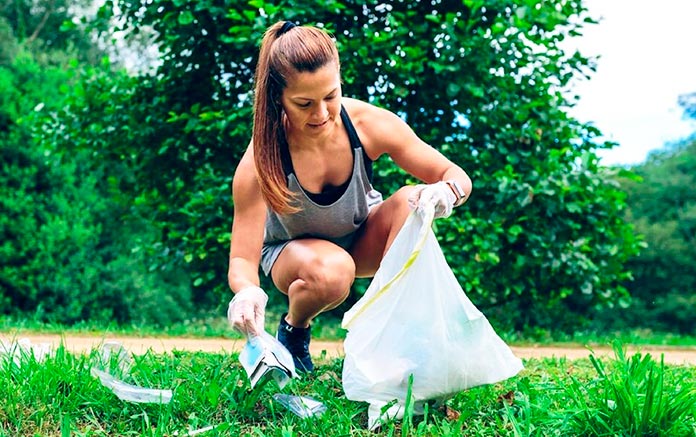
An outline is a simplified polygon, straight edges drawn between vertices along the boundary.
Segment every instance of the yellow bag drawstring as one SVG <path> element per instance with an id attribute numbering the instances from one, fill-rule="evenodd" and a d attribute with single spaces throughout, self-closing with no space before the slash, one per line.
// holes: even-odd
<path id="1" fill-rule="evenodd" d="M 413 264 L 420 253 L 428 235 L 434 218 L 434 208 L 431 204 L 423 210 L 423 222 L 419 232 L 418 238 L 413 250 L 401 269 L 382 287 L 374 295 L 364 302 L 360 308 L 347 321 L 343 321 L 342 326 L 343 329 L 349 329 L 350 325 L 365 311 L 389 290 L 409 269 Z M 419 214 L 416 210 L 411 212 L 412 216 Z M 406 222 L 412 218 L 410 216 Z"/>

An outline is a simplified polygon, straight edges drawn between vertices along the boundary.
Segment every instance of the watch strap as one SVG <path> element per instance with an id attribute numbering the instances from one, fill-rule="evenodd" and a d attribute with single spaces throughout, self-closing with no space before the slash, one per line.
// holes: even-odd
<path id="1" fill-rule="evenodd" d="M 459 206 L 465 202 L 467 197 L 466 193 L 462 188 L 458 181 L 452 179 L 445 181 L 455 195 L 455 201 L 453 205 L 455 207 Z"/>

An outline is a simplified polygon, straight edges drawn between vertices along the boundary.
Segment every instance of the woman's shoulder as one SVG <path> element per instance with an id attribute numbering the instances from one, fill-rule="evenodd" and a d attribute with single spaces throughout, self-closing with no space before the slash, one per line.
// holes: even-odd
<path id="1" fill-rule="evenodd" d="M 342 102 L 356 130 L 365 150 L 373 161 L 384 153 L 388 153 L 392 150 L 394 146 L 398 147 L 405 134 L 405 125 L 401 119 L 392 112 L 369 103 L 357 99 L 347 98 L 343 98 Z"/>
<path id="2" fill-rule="evenodd" d="M 391 112 L 367 102 L 355 98 L 343 97 L 342 99 L 342 103 L 350 118 L 353 124 L 357 127 L 361 126 L 366 128 L 370 125 L 378 123 L 383 123 L 385 120 L 394 116 Z"/>
<path id="3" fill-rule="evenodd" d="M 256 179 L 256 167 L 253 152 L 253 143 L 251 141 L 242 157 L 238 163 L 234 173 L 234 178 L 242 180 L 252 179 Z"/>

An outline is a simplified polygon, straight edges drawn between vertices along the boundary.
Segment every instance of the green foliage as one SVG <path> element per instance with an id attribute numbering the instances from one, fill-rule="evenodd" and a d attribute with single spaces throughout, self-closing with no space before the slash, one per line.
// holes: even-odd
<path id="1" fill-rule="evenodd" d="M 94 63 L 100 56 L 101 50 L 95 45 L 88 31 L 83 24 L 78 14 L 83 14 L 92 7 L 92 2 L 88 0 L 6 0 L 0 9 L 0 55 L 0 66 L 2 63 L 3 53 L 14 45 L 19 45 L 24 49 L 31 52 L 42 64 L 65 65 L 72 56 L 83 62 Z"/>
<path id="2" fill-rule="evenodd" d="M 80 97 L 78 71 L 62 64 L 55 66 L 47 60 L 68 57 L 67 53 L 57 51 L 36 56 L 25 42 L 14 39 L 17 44 L 14 50 L 2 53 L 8 57 L 0 65 L 0 203 L 3 213 L 0 217 L 0 312 L 18 317 L 29 315 L 39 320 L 72 323 L 87 319 L 93 320 L 164 324 L 190 317 L 190 291 L 180 272 L 167 272 L 166 276 L 148 271 L 147 255 L 133 250 L 135 238 L 143 239 L 154 238 L 152 228 L 146 221 L 122 223 L 120 213 L 124 208 L 106 169 L 119 169 L 112 163 L 96 163 L 90 150 L 62 146 L 79 142 L 79 138 L 90 139 L 84 132 L 71 130 L 79 126 L 67 118 L 56 121 L 65 103 Z M 47 120 L 55 122 L 54 129 Z"/>
<path id="3" fill-rule="evenodd" d="M 0 297 L 3 312 L 36 311 L 41 305 L 69 315 L 66 319 L 75 318 L 75 301 L 67 297 L 90 282 L 89 274 L 74 275 L 75 271 L 90 270 L 92 236 L 97 224 L 82 213 L 89 199 L 82 197 L 76 188 L 79 184 L 73 167 L 61 167 L 50 153 L 33 140 L 27 119 L 33 117 L 34 105 L 40 108 L 45 98 L 47 111 L 62 99 L 56 91 L 58 84 L 70 79 L 70 74 L 58 69 L 44 69 L 34 61 L 31 55 L 22 52 L 8 67 L 0 67 L 0 111 L 5 117 L 7 129 L 0 137 L 0 153 L 3 170 L 0 177 L 0 186 L 3 215 L 0 219 L 0 233 L 3 237 L 0 249 Z M 89 179 L 82 184 L 89 185 Z M 86 281 L 75 280 L 79 277 Z"/>
<path id="4" fill-rule="evenodd" d="M 635 224 L 636 230 L 643 236 L 646 247 L 639 255 L 631 258 L 627 265 L 635 279 L 629 286 L 633 297 L 631 306 L 619 315 L 619 320 L 631 326 L 643 325 L 659 330 L 670 330 L 683 333 L 696 333 L 696 317 L 691 309 L 695 303 L 696 274 L 696 195 L 692 188 L 696 182 L 696 141 L 692 138 L 650 155 L 646 162 L 632 169 L 641 179 L 623 183 L 628 194 L 627 219 Z"/>
<path id="5" fill-rule="evenodd" d="M 178 290 L 167 304 L 209 309 L 227 300 L 226 270 L 228 236 L 233 210 L 229 189 L 235 165 L 249 142 L 251 129 L 251 96 L 258 45 L 265 27 L 282 18 L 322 26 L 335 34 L 341 52 L 345 94 L 373 102 L 399 113 L 417 133 L 471 173 L 475 188 L 473 198 L 450 219 L 437 224 L 444 252 L 468 294 L 497 324 L 516 330 L 530 324 L 574 329 L 582 313 L 597 303 L 615 303 L 625 294 L 623 261 L 638 249 L 634 234 L 622 217 L 625 199 L 613 182 L 621 175 L 599 166 L 594 150 L 611 144 L 596 145 L 597 130 L 566 115 L 569 102 L 563 91 L 574 77 L 591 74 L 593 63 L 578 53 L 564 53 L 560 44 L 592 21 L 581 2 L 476 2 L 402 2 L 384 3 L 349 1 L 268 3 L 263 1 L 197 0 L 135 2 L 107 1 L 97 15 L 96 28 L 106 29 L 116 21 L 127 37 L 150 31 L 161 58 L 151 71 L 131 78 L 103 65 L 87 71 L 64 106 L 42 129 L 41 139 L 62 162 L 85 158 L 79 168 L 94 176 L 93 188 L 108 199 L 108 207 L 87 210 L 103 223 L 105 236 L 126 236 L 106 260 L 113 278 L 132 269 L 138 291 L 152 286 L 144 277 L 155 272 Z M 376 163 L 376 186 L 386 194 L 410 181 L 386 159 Z M 121 303 L 139 298 L 139 292 L 121 296 Z M 285 303 L 278 293 L 271 293 L 275 305 Z M 167 294 L 158 290 L 155 309 Z"/>
<path id="6" fill-rule="evenodd" d="M 18 48 L 17 40 L 14 36 L 12 28 L 5 18 L 0 16 L 0 65 L 4 66 L 10 63 L 14 57 Z"/>
<path id="7" fill-rule="evenodd" d="M 79 168 L 72 173 L 86 175 L 94 178 L 88 192 L 96 197 L 81 210 L 90 212 L 89 217 L 100 225 L 96 243 L 87 251 L 93 259 L 84 263 L 96 269 L 94 277 L 99 283 L 90 288 L 76 288 L 75 293 L 82 293 L 86 296 L 75 301 L 84 302 L 86 297 L 94 296 L 94 306 L 103 311 L 85 318 L 164 325 L 190 317 L 192 313 L 190 305 L 191 298 L 187 272 L 173 269 L 165 270 L 151 261 L 159 257 L 166 259 L 167 247 L 157 247 L 161 231 L 151 224 L 148 217 L 141 217 L 133 206 L 139 202 L 128 188 L 133 179 L 132 167 L 137 167 L 137 157 L 125 156 L 107 161 L 96 159 L 96 149 L 110 142 L 111 135 L 127 141 L 127 136 L 114 129 L 109 123 L 116 119 L 128 118 L 130 114 L 119 104 L 129 97 L 133 79 L 122 73 L 114 72 L 107 62 L 100 66 L 86 70 L 74 84 L 72 93 L 66 95 L 64 107 L 54 113 L 48 113 L 37 124 L 42 130 L 34 133 L 37 139 L 50 146 L 64 167 L 76 161 L 76 157 L 84 157 Z M 81 113 L 69 114 L 64 108 L 78 107 Z M 159 252 L 149 252 L 142 249 L 143 245 L 156 248 Z M 111 93 L 101 92 L 103 86 L 111 86 Z"/>

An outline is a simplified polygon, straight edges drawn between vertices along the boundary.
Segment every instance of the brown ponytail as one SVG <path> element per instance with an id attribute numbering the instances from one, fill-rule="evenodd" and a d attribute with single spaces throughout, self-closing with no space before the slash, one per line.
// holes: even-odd
<path id="1" fill-rule="evenodd" d="M 289 191 L 281 159 L 281 147 L 288 148 L 283 127 L 283 110 L 281 102 L 281 96 L 289 78 L 296 72 L 313 72 L 331 62 L 339 65 L 338 53 L 335 44 L 329 35 L 320 29 L 308 26 L 291 26 L 282 21 L 274 24 L 267 29 L 262 40 L 255 76 L 253 141 L 255 163 L 262 194 L 268 206 L 277 213 L 285 214 L 299 211 L 291 204 L 294 195 Z"/>

